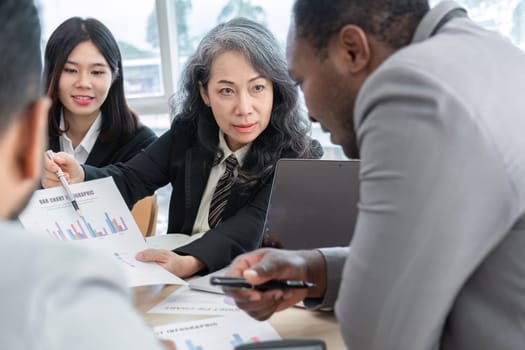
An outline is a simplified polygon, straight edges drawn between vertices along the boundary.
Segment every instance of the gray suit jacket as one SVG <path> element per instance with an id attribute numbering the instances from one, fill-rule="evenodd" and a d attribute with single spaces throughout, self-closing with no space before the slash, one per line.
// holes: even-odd
<path id="1" fill-rule="evenodd" d="M 164 349 L 151 330 L 134 310 L 129 295 L 129 289 L 125 286 L 121 271 L 108 258 L 63 242 L 40 238 L 24 231 L 12 224 L 0 222 L 0 265 L 2 269 L 0 284 L 1 295 L 0 300 L 0 325 L 0 349 L 20 350 L 33 349 L 67 350 L 76 349 Z"/>
<path id="2" fill-rule="evenodd" d="M 525 122 L 525 54 L 497 34 L 484 30 L 467 18 L 454 18 L 445 23 L 431 36 L 439 22 L 456 4 L 445 1 L 426 15 L 418 27 L 412 44 L 391 56 L 366 81 L 357 98 L 354 119 L 361 159 L 360 212 L 350 250 L 325 251 L 332 275 L 347 255 L 341 280 L 329 279 L 333 283 L 341 282 L 336 311 L 347 346 L 351 349 L 428 350 L 432 349 L 465 350 L 525 349 Z"/>

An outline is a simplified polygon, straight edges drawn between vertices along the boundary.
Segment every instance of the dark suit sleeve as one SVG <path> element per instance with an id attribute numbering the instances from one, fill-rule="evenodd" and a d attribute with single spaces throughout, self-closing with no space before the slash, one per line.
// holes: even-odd
<path id="1" fill-rule="evenodd" d="M 131 138 L 117 142 L 119 140 L 111 141 L 103 141 L 99 139 L 97 140 L 86 161 L 85 164 L 92 166 L 101 167 L 120 162 L 125 162 L 129 160 L 139 152 L 158 138 L 151 129 L 143 125 L 140 125 Z"/>
<path id="2" fill-rule="evenodd" d="M 252 200 L 240 209 L 232 216 L 228 218 L 215 228 L 209 231 L 201 238 L 192 242 L 187 245 L 174 250 L 178 254 L 195 256 L 204 263 L 205 268 L 201 273 L 207 273 L 217 270 L 226 266 L 237 256 L 248 251 L 258 248 L 262 239 L 262 233 L 268 202 L 271 190 L 272 182 L 270 178 L 259 190 Z"/>
<path id="3" fill-rule="evenodd" d="M 85 173 L 85 180 L 89 180 L 111 176 L 114 180 L 127 205 L 131 208 L 135 202 L 145 197 L 153 194 L 155 190 L 167 184 L 170 178 L 170 154 L 172 147 L 172 139 L 170 131 L 168 131 L 146 148 L 135 155 L 132 159 L 125 163 L 119 163 L 99 168 L 87 165 L 83 166 Z"/>
<path id="4" fill-rule="evenodd" d="M 147 126 L 140 124 L 135 134 L 117 153 L 114 163 L 119 162 L 125 162 L 129 160 L 142 150 L 144 149 L 157 139 L 156 134 Z"/>

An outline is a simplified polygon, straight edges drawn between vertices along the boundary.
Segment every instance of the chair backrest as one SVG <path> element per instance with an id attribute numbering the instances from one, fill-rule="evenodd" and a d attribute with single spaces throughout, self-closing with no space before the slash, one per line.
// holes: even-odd
<path id="1" fill-rule="evenodd" d="M 138 201 L 132 208 L 131 213 L 144 237 L 151 236 L 155 234 L 157 221 L 158 207 L 156 194 L 146 197 Z"/>

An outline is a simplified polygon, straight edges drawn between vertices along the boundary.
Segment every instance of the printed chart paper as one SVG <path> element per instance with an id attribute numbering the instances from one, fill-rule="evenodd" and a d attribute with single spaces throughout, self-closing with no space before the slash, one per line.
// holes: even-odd
<path id="1" fill-rule="evenodd" d="M 73 244 L 77 244 L 106 253 L 124 270 L 130 287 L 155 284 L 188 284 L 183 280 L 177 277 L 155 263 L 145 263 L 135 260 L 136 253 L 147 248 L 143 237 L 131 214 L 111 177 L 99 179 L 71 185 L 71 189 L 80 208 L 82 217 L 74 210 L 71 203 L 62 187 L 57 187 L 35 191 L 27 207 L 19 217 L 20 222 L 26 229 Z"/>
<path id="2" fill-rule="evenodd" d="M 224 315 L 237 312 L 243 312 L 235 304 L 232 298 L 226 295 L 192 290 L 187 286 L 183 286 L 178 288 L 168 297 L 147 312 L 149 313 L 170 314 L 183 314 L 206 315 Z"/>
<path id="3" fill-rule="evenodd" d="M 172 250 L 184 245 L 188 244 L 193 241 L 202 237 L 205 233 L 198 233 L 190 235 L 178 233 L 168 233 L 170 234 L 155 235 L 146 237 L 146 243 L 148 247 L 158 249 L 163 249 Z"/>
<path id="4" fill-rule="evenodd" d="M 175 343 L 177 350 L 233 350 L 235 346 L 247 343 L 251 343 L 269 340 L 282 339 L 272 326 L 266 321 L 261 322 L 253 319 L 243 312 L 239 311 L 226 316 L 222 316 L 193 321 L 175 323 L 163 326 L 155 327 L 154 332 L 159 338 L 172 340 Z"/>

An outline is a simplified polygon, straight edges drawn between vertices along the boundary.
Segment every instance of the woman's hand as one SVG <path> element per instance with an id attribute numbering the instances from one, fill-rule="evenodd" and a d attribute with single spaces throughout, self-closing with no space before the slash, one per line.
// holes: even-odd
<path id="1" fill-rule="evenodd" d="M 41 182 L 43 188 L 47 188 L 61 186 L 60 181 L 56 173 L 60 166 L 68 183 L 76 183 L 83 182 L 85 177 L 83 169 L 77 161 L 70 155 L 64 152 L 59 152 L 54 155 L 53 160 L 50 160 L 45 154 L 44 159 L 44 169 Z"/>
<path id="2" fill-rule="evenodd" d="M 181 278 L 189 277 L 201 270 L 204 266 L 203 262 L 192 256 L 182 256 L 168 250 L 150 248 L 139 252 L 136 256 L 136 260 L 144 262 L 156 262 L 170 272 Z"/>

